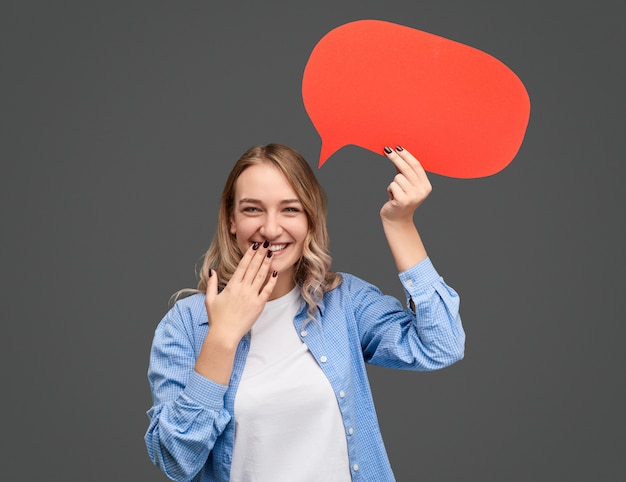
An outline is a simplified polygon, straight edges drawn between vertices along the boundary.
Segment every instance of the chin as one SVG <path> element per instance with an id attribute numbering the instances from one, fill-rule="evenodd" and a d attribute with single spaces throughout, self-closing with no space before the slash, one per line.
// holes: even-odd
<path id="1" fill-rule="evenodd" d="M 281 263 L 277 263 L 277 265 L 272 267 L 272 269 L 278 271 L 279 275 L 286 276 L 292 275 L 295 271 L 295 263 L 286 266 Z"/>

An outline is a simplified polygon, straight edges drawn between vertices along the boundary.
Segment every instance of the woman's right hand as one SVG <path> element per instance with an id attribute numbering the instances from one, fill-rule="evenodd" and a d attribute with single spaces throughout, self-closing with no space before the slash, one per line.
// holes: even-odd
<path id="1" fill-rule="evenodd" d="M 268 249 L 268 242 L 261 246 L 256 242 L 244 254 L 230 280 L 224 289 L 218 294 L 218 281 L 216 272 L 212 270 L 209 275 L 205 300 L 205 304 L 208 316 L 211 337 L 217 337 L 223 342 L 235 347 L 244 335 L 248 332 L 261 313 L 276 284 L 277 278 L 277 272 L 271 272 L 271 253 Z"/>

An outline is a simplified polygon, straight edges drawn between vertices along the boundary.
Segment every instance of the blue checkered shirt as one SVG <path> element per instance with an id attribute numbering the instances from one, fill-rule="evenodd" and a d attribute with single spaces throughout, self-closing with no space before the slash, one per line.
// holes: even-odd
<path id="1" fill-rule="evenodd" d="M 436 272 L 428 258 L 399 275 L 408 300 L 413 300 L 415 311 L 404 309 L 397 299 L 384 295 L 374 286 L 350 274 L 343 274 L 342 284 L 324 295 L 316 321 L 304 323 L 307 317 L 304 303 L 294 320 L 295 329 L 314 357 L 333 387 L 344 423 L 352 481 L 383 482 L 395 480 L 384 448 L 366 372 L 365 363 L 400 369 L 433 370 L 447 366 L 463 358 L 465 337 L 459 314 L 459 297 Z M 150 458 L 173 481 L 229 481 L 235 432 L 233 414 L 235 397 L 250 345 L 249 334 L 239 344 L 229 385 L 225 386 L 204 378 L 193 369 L 209 327 L 203 294 L 197 294 L 177 302 L 157 327 L 152 347 L 148 374 L 154 405 L 147 411 L 150 422 L 145 439 Z M 315 474 L 303 474 L 301 481 L 316 481 Z"/>

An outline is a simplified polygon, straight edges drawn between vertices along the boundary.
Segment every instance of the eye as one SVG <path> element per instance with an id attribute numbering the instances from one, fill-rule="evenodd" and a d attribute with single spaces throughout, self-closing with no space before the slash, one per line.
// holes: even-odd
<path id="1" fill-rule="evenodd" d="M 256 207 L 252 206 L 248 206 L 241 209 L 242 212 L 247 213 L 255 213 L 260 212 L 260 209 Z"/>
<path id="2" fill-rule="evenodd" d="M 299 208 L 291 206 L 292 207 L 286 207 L 285 210 L 286 212 L 291 213 L 298 213 L 302 211 Z"/>

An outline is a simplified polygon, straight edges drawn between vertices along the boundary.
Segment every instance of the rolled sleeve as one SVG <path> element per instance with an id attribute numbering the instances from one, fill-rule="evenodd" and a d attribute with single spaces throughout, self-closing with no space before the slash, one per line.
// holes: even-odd
<path id="1" fill-rule="evenodd" d="M 426 258 L 415 266 L 399 274 L 399 278 L 403 285 L 407 299 L 407 307 L 413 300 L 417 332 L 424 350 L 432 361 L 435 368 L 445 367 L 463 358 L 464 354 L 465 334 L 462 325 L 459 311 L 460 305 L 460 299 L 457 293 L 447 285 L 434 267 L 430 259 Z"/>
<path id="2" fill-rule="evenodd" d="M 372 286 L 366 289 L 359 285 L 359 289 L 354 292 L 358 322 L 361 327 L 363 348 L 366 360 L 374 364 L 395 368 L 418 370 L 434 370 L 448 366 L 463 358 L 465 338 L 459 313 L 459 297 L 453 289 L 446 285 L 442 278 L 435 269 L 430 259 L 426 258 L 416 265 L 398 275 L 405 292 L 407 309 L 403 309 L 395 298 L 380 295 L 378 289 Z M 413 301 L 414 310 L 410 308 Z"/>
<path id="3" fill-rule="evenodd" d="M 224 407 L 224 396 L 229 386 L 219 384 L 206 378 L 192 370 L 187 384 L 184 390 L 185 395 L 194 400 L 208 409 L 219 410 Z"/>
<path id="4" fill-rule="evenodd" d="M 218 437 L 225 429 L 231 418 L 230 414 L 224 407 L 224 398 L 228 387 L 214 382 L 203 377 L 193 370 L 196 356 L 192 341 L 189 335 L 193 327 L 180 307 L 174 306 L 157 327 L 152 347 L 148 377 L 152 391 L 153 405 L 147 413 L 150 423 L 145 436 L 145 441 L 150 458 L 171 480 L 190 480 L 201 470 Z"/>

